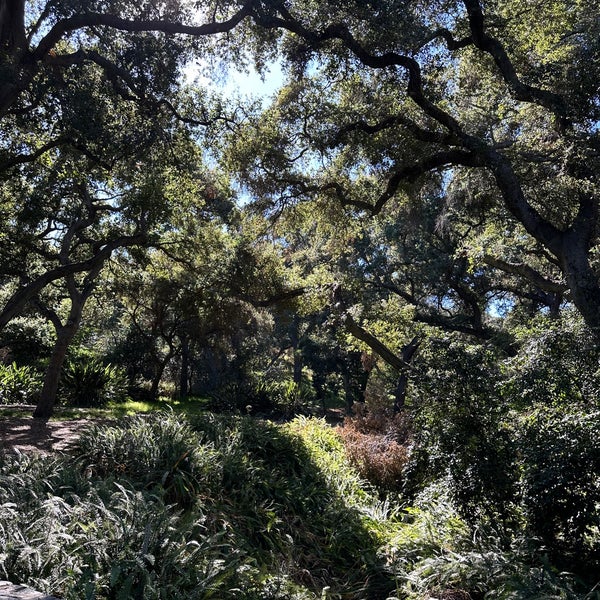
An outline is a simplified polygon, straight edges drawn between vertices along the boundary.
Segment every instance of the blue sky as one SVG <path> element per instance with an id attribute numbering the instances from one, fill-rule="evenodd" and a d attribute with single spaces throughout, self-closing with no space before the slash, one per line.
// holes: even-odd
<path id="1" fill-rule="evenodd" d="M 246 98 L 263 98 L 267 102 L 281 86 L 284 80 L 284 75 L 280 63 L 273 63 L 262 77 L 249 65 L 248 71 L 240 71 L 229 67 L 226 72 L 219 71 L 217 76 L 211 78 L 208 74 L 211 70 L 215 72 L 214 68 L 207 68 L 207 65 L 197 64 L 191 64 L 184 69 L 183 73 L 187 83 L 196 83 L 210 90 L 222 93 L 228 97 L 240 96 Z"/>

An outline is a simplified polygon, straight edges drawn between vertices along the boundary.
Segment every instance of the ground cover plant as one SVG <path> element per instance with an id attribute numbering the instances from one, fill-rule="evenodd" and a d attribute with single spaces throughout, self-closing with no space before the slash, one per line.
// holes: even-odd
<path id="1" fill-rule="evenodd" d="M 585 598 L 585 591 L 573 578 L 557 573 L 546 560 L 541 546 L 531 539 L 485 529 L 474 529 L 461 518 L 441 487 L 430 487 L 417 498 L 412 508 L 403 507 L 396 496 L 383 497 L 349 464 L 339 432 L 321 420 L 300 417 L 283 426 L 243 417 L 205 415 L 186 418 L 169 411 L 127 418 L 119 425 L 95 425 L 82 435 L 74 454 L 49 456 L 5 454 L 0 459 L 0 578 L 23 582 L 65 598 L 158 598 L 339 599 L 424 598 L 431 594 L 469 593 L 473 598 Z"/>
<path id="2" fill-rule="evenodd" d="M 40 375 L 34 371 L 34 369 L 28 366 L 19 366 L 14 362 L 7 365 L 0 363 L 0 405 L 15 404 L 30 404 L 35 401 L 36 395 L 39 391 L 39 387 L 41 379 Z"/>

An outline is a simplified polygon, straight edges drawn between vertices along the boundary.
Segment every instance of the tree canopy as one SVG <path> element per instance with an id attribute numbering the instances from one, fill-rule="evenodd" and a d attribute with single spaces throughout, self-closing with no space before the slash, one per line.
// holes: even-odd
<path id="1" fill-rule="evenodd" d="M 3 237 L 2 266 L 4 307 L 0 316 L 1 327 L 36 304 L 40 308 L 49 286 L 89 289 L 98 272 L 119 249 L 169 245 L 168 230 L 191 231 L 176 214 L 195 214 L 189 199 L 202 197 L 206 207 L 232 229 L 223 183 L 216 186 L 202 165 L 206 160 L 247 197 L 244 208 L 274 223 L 273 250 L 286 267 L 288 283 L 266 295 L 251 288 L 262 275 L 243 257 L 228 294 L 259 307 L 311 293 L 323 307 L 331 301 L 331 285 L 347 290 L 343 319 L 346 329 L 382 349 L 363 326 L 372 318 L 350 296 L 390 306 L 386 320 L 394 319 L 394 302 L 409 321 L 494 342 L 510 354 L 517 350 L 503 317 L 540 312 L 554 315 L 573 304 L 595 336 L 600 329 L 600 287 L 598 277 L 598 24 L 591 2 L 546 2 L 524 7 L 519 2 L 427 2 L 393 0 L 362 2 L 202 2 L 134 3 L 20 2 L 0 4 L 0 44 L 2 63 L 0 106 Z M 210 77 L 220 69 L 253 64 L 259 71 L 278 60 L 288 79 L 269 104 L 221 99 L 212 89 L 185 86 L 181 73 L 194 60 L 202 62 Z M 407 329 L 405 344 L 416 334 Z"/>
<path id="2" fill-rule="evenodd" d="M 461 247 L 448 252 L 465 256 L 472 274 L 485 273 L 529 289 L 548 308 L 564 299 L 574 304 L 592 329 L 598 331 L 600 320 L 597 253 L 598 213 L 597 163 L 598 159 L 598 23 L 591 3 L 540 3 L 522 8 L 521 3 L 468 1 L 444 3 L 398 2 L 314 3 L 272 3 L 258 21 L 261 26 L 280 32 L 278 47 L 288 66 L 289 81 L 270 108 L 256 115 L 243 137 L 237 137 L 232 159 L 256 194 L 274 205 L 314 198 L 323 203 L 339 202 L 352 214 L 377 215 L 398 200 L 414 206 L 437 201 L 439 230 L 453 212 L 466 221 Z"/>
<path id="3" fill-rule="evenodd" d="M 293 564 L 294 520 L 290 515 L 313 494 L 292 493 L 310 462 L 352 464 L 352 477 L 369 481 L 369 508 L 339 547 L 315 525 L 306 533 L 307 549 L 318 536 L 325 556 L 343 554 L 343 570 L 355 562 L 356 548 L 369 548 L 352 591 L 337 582 L 332 597 L 383 597 L 399 581 L 430 581 L 422 589 L 442 597 L 482 597 L 491 584 L 471 578 L 466 596 L 446 564 L 445 540 L 418 560 L 410 531 L 405 541 L 373 534 L 373 522 L 390 522 L 409 505 L 448 507 L 446 523 L 460 522 L 470 562 L 485 556 L 476 533 L 488 528 L 503 566 L 511 555 L 541 575 L 536 597 L 578 597 L 548 588 L 558 572 L 573 571 L 585 585 L 598 575 L 599 555 L 600 449 L 597 436 L 600 392 L 600 16 L 593 0 L 59 0 L 0 0 L 0 404 L 35 403 L 35 417 L 49 418 L 57 406 L 114 407 L 133 400 L 236 416 L 226 423 L 209 414 L 181 429 L 178 414 L 128 423 L 93 449 L 96 432 L 89 435 L 88 459 L 66 467 L 56 489 L 101 485 L 88 510 L 95 511 L 124 472 L 132 480 L 111 501 L 118 510 L 146 492 L 149 512 L 160 503 L 167 529 L 174 501 L 184 509 L 205 511 L 184 535 L 186 552 L 172 547 L 179 565 L 200 529 L 220 544 L 233 522 L 262 544 L 261 562 L 230 564 L 221 583 L 204 583 L 237 595 L 237 581 L 261 591 L 276 561 Z M 329 597 L 321 576 L 308 582 L 311 567 L 329 573 L 307 550 L 301 568 L 269 597 Z M 222 90 L 228 70 L 266 78 L 280 69 L 285 80 L 269 97 Z M 297 420 L 283 437 L 278 424 L 300 414 L 344 421 L 339 431 Z M 238 477 L 252 482 L 260 512 L 239 514 L 248 496 Z M 154 582 L 154 563 L 135 549 L 133 562 Z M 409 509 L 397 519 L 423 530 L 433 528 Z M 330 500 L 335 487 L 318 477 L 310 483 Z M 101 577 L 111 594 L 122 572 L 114 571 Z M 283 554 L 271 557 L 270 534 L 276 529 Z M 158 461 L 148 474 L 139 473 L 138 461 Z M 42 491 L 24 504 L 41 511 Z M 301 454 L 295 430 L 311 441 Z M 19 491 L 2 505 L 9 515 Z M 505 596 L 515 581 L 504 575 Z M 187 524 L 187 511 L 171 521 Z M 200 497 L 205 483 L 213 496 Z M 179 430 L 182 444 L 170 445 Z"/>

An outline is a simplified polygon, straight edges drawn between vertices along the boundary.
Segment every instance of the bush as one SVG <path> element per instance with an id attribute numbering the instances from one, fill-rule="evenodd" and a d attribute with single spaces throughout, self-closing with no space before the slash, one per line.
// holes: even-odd
<path id="1" fill-rule="evenodd" d="M 0 404 L 24 404 L 33 402 L 40 389 L 41 383 L 41 376 L 35 370 L 28 366 L 19 367 L 15 362 L 7 366 L 0 364 Z"/>
<path id="2" fill-rule="evenodd" d="M 549 599 L 580 600 L 593 598 L 571 578 L 553 569 L 536 540 L 499 534 L 492 524 L 471 528 L 457 513 L 444 485 L 431 486 L 417 497 L 415 507 L 402 510 L 391 495 L 383 502 L 348 463 L 338 429 L 328 426 L 324 420 L 299 418 L 282 425 L 249 418 L 200 414 L 189 425 L 184 418 L 168 412 L 127 419 L 116 427 L 104 425 L 90 429 L 81 439 L 78 456 L 49 456 L 0 453 L 0 578 L 23 582 L 66 599 L 128 599 L 313 600 L 320 598 L 359 600 L 444 598 L 518 600 Z M 194 484 L 183 497 L 169 483 L 177 475 Z"/>
<path id="3" fill-rule="evenodd" d="M 384 411 L 366 410 L 362 404 L 354 404 L 355 415 L 346 418 L 340 431 L 349 460 L 357 469 L 361 476 L 380 489 L 388 491 L 397 491 L 402 485 L 402 476 L 409 457 L 409 444 L 410 434 L 406 415 L 402 414 L 393 415 Z"/>
<path id="4" fill-rule="evenodd" d="M 167 501 L 184 506 L 192 505 L 199 491 L 214 475 L 212 460 L 214 456 L 209 446 L 201 445 L 199 436 L 191 428 L 187 422 L 168 412 L 162 412 L 155 415 L 129 417 L 117 426 L 104 425 L 92 426 L 81 435 L 76 444 L 76 451 L 83 468 L 91 475 L 104 477 L 113 474 L 142 482 L 144 487 L 162 490 Z"/>
<path id="5" fill-rule="evenodd" d="M 573 414 L 547 409 L 541 409 L 531 414 L 526 420 L 520 441 L 523 474 L 522 479 L 523 496 L 522 501 L 530 533 L 541 538 L 547 546 L 557 554 L 569 553 L 580 566 L 585 555 L 587 564 L 600 559 L 600 540 L 598 540 L 600 492 L 600 411 L 587 414 Z"/>
<path id="6" fill-rule="evenodd" d="M 274 400 L 276 407 L 284 416 L 289 418 L 298 415 L 310 413 L 310 408 L 314 400 L 314 393 L 312 387 L 303 383 L 297 383 L 291 380 L 287 380 L 273 386 Z"/>
<path id="7" fill-rule="evenodd" d="M 511 402 L 512 406 L 526 409 L 531 406 L 544 405 L 559 405 L 568 406 L 576 402 L 582 405 L 593 406 L 600 393 L 600 349 L 593 334 L 585 327 L 581 319 L 569 314 L 563 320 L 540 318 L 534 322 L 531 329 L 522 330 L 523 344 L 516 356 L 506 361 L 504 365 L 506 380 L 502 394 Z"/>
<path id="8" fill-rule="evenodd" d="M 248 382 L 243 383 L 237 382 L 231 382 L 224 385 L 209 395 L 210 399 L 210 409 L 216 412 L 246 414 L 269 413 L 273 411 L 275 407 L 273 400 L 273 395 L 271 387 L 267 381 L 259 385 L 252 385 Z"/>
<path id="9" fill-rule="evenodd" d="M 480 344 L 469 345 L 449 335 L 447 339 L 430 340 L 421 355 L 420 376 L 414 383 L 420 396 L 413 407 L 414 417 L 415 446 L 407 470 L 407 492 L 413 494 L 433 481 L 444 480 L 461 515 L 473 524 L 482 518 L 507 522 L 513 518 L 518 491 L 518 475 L 516 449 L 506 422 L 507 407 L 501 396 L 502 376 L 498 368 L 497 349 Z"/>
<path id="10" fill-rule="evenodd" d="M 250 379 L 243 382 L 231 382 L 210 394 L 210 408 L 217 412 L 231 412 L 241 414 L 264 414 L 281 416 L 289 418 L 299 414 L 307 414 L 310 410 L 314 401 L 314 395 L 312 390 L 308 385 L 298 384 L 290 380 L 279 381 L 271 380 Z"/>
<path id="11" fill-rule="evenodd" d="M 168 598 L 204 599 L 209 598 L 252 598 L 228 591 L 245 584 L 246 574 L 238 570 L 241 552 L 227 541 L 222 533 L 209 533 L 203 525 L 203 515 L 184 516 L 173 510 L 157 495 L 145 490 L 136 490 L 126 481 L 84 479 L 66 457 L 51 458 L 16 455 L 0 460 L 0 557 L 0 579 L 26 582 L 33 587 L 69 600 L 97 599 L 158 600 Z"/>
<path id="12" fill-rule="evenodd" d="M 503 600 L 581 600 L 589 598 L 574 577 L 564 573 L 559 574 L 549 563 L 538 541 L 519 534 L 507 536 L 499 532 L 495 524 L 479 525 L 472 529 L 461 519 L 448 495 L 448 489 L 441 481 L 427 488 L 417 496 L 414 507 L 406 509 L 404 525 L 391 535 L 386 551 L 393 569 L 402 583 L 402 600 L 422 600 L 427 597 L 448 600 L 492 599 Z"/>
<path id="13" fill-rule="evenodd" d="M 98 407 L 105 405 L 110 401 L 124 401 L 127 396 L 127 377 L 123 370 L 115 366 L 105 364 L 97 358 L 81 356 L 69 361 L 64 368 L 61 377 L 61 385 L 62 395 L 68 403 L 75 406 Z"/>
<path id="14" fill-rule="evenodd" d="M 280 600 L 317 598 L 305 588 L 321 591 L 325 585 L 344 593 L 345 598 L 380 598 L 393 585 L 379 563 L 375 550 L 376 539 L 372 532 L 374 525 L 365 526 L 359 508 L 374 514 L 379 501 L 365 493 L 361 481 L 345 460 L 342 444 L 337 433 L 324 422 L 311 419 L 293 421 L 284 427 L 243 417 L 196 415 L 191 428 L 176 415 L 163 413 L 130 419 L 115 428 L 105 426 L 89 431 L 79 443 L 81 469 L 92 477 L 126 477 L 140 491 L 153 493 L 164 501 L 178 501 L 189 516 L 202 515 L 201 534 L 213 536 L 222 535 L 226 543 L 224 559 L 230 562 L 233 558 L 230 546 L 237 548 L 237 555 L 244 563 L 239 572 L 244 574 L 244 588 L 234 590 L 231 574 L 216 585 L 214 598 L 251 598 L 255 600 Z M 175 463 L 179 474 L 193 484 L 181 501 L 175 488 L 163 490 L 163 474 L 172 471 Z M 161 453 L 161 449 L 170 444 L 172 448 Z M 181 454 L 190 451 L 180 463 Z M 333 590 L 331 597 L 341 597 Z"/>
<path id="15" fill-rule="evenodd" d="M 54 346 L 54 328 L 46 319 L 40 316 L 29 316 L 27 317 L 17 317 L 11 320 L 0 332 L 0 347 L 4 351 L 8 350 L 8 356 L 18 364 L 25 364 L 42 369 Z"/>

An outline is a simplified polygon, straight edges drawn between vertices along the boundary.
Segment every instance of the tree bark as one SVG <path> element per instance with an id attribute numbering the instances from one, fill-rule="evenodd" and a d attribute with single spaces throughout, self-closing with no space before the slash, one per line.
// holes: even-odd
<path id="1" fill-rule="evenodd" d="M 393 412 L 396 414 L 400 412 L 403 408 L 405 404 L 408 384 L 408 378 L 406 372 L 401 373 L 395 390 L 394 391 L 394 399 Z"/>
<path id="2" fill-rule="evenodd" d="M 0 0 L 0 52 L 5 52 L 12 54 L 16 51 L 23 50 L 27 45 L 24 27 L 24 20 L 25 0 Z"/>
<path id="3" fill-rule="evenodd" d="M 175 353 L 173 348 L 170 349 L 166 356 L 161 360 L 157 358 L 155 372 L 151 384 L 150 392 L 151 396 L 154 400 L 158 400 L 158 394 L 160 383 L 166 367 L 173 357 Z"/>
<path id="4" fill-rule="evenodd" d="M 42 418 L 47 419 L 52 416 L 56 400 L 62 370 L 68 349 L 74 337 L 78 330 L 85 300 L 83 296 L 79 294 L 71 298 L 71 306 L 68 318 L 65 325 L 60 325 L 59 322 L 55 322 L 57 338 L 45 376 L 40 399 L 33 414 L 34 418 Z"/>
<path id="5" fill-rule="evenodd" d="M 189 341 L 186 335 L 180 335 L 181 351 L 181 365 L 179 385 L 179 398 L 184 399 L 188 396 L 189 390 L 189 374 L 190 356 Z"/>
<path id="6" fill-rule="evenodd" d="M 41 395 L 33 416 L 37 418 L 48 418 L 52 415 L 57 395 L 61 372 L 69 346 L 78 330 L 81 320 L 84 305 L 94 290 L 96 279 L 102 269 L 104 261 L 98 261 L 84 279 L 81 291 L 78 289 L 76 281 L 72 274 L 66 277 L 65 281 L 71 305 L 67 319 L 64 326 L 55 312 L 40 305 L 42 311 L 55 327 L 57 338 L 56 342 L 45 377 Z"/>
<path id="7" fill-rule="evenodd" d="M 408 385 L 408 375 L 406 370 L 401 372 L 394 395 L 394 404 L 393 409 L 396 414 L 401 411 L 405 404 Z M 422 338 L 417 334 L 409 343 L 402 347 L 402 358 L 405 363 L 409 365 L 421 344 Z"/>
<path id="8" fill-rule="evenodd" d="M 598 277 L 590 265 L 587 252 L 583 249 L 570 245 L 565 250 L 565 254 L 561 261 L 571 295 L 571 299 L 595 337 L 600 344 L 600 286 L 598 282 Z"/>
<path id="9" fill-rule="evenodd" d="M 341 374 L 343 383 L 344 392 L 346 408 L 346 414 L 351 415 L 354 403 L 354 396 L 351 384 L 351 378 L 349 373 L 347 369 L 343 369 Z"/>
<path id="10" fill-rule="evenodd" d="M 347 312 L 342 318 L 343 323 L 348 331 L 355 337 L 365 343 L 388 364 L 400 372 L 411 367 L 403 358 L 398 356 L 388 348 L 379 340 L 355 322 L 351 316 Z"/>

